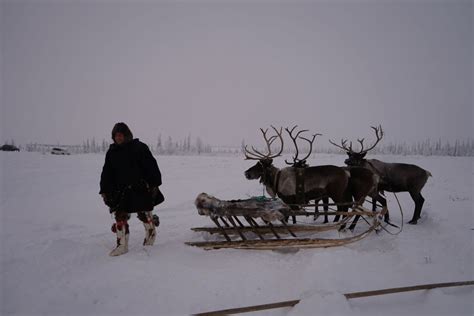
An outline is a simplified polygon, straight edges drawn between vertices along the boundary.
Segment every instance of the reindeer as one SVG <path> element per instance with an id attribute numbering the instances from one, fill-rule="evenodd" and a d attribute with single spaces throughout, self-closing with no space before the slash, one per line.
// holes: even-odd
<path id="1" fill-rule="evenodd" d="M 294 130 L 297 128 L 297 124 L 290 130 L 286 127 L 285 129 L 292 140 L 295 148 L 295 155 L 293 158 L 293 162 L 289 162 L 285 158 L 285 163 L 295 168 L 305 168 L 310 167 L 305 160 L 311 155 L 312 151 L 312 146 L 316 136 L 321 136 L 323 135 L 318 133 L 313 135 L 313 139 L 311 140 L 299 135 L 309 130 L 301 130 L 296 133 L 296 135 L 293 135 Z M 310 147 L 307 155 L 303 159 L 299 159 L 299 149 L 297 141 L 298 138 L 302 139 L 308 142 Z M 326 196 L 315 199 L 315 209 L 314 220 L 316 220 L 319 212 L 319 208 L 318 204 L 320 200 L 323 200 L 323 208 L 325 212 L 329 212 L 328 202 L 329 204 L 329 198 Z M 326 213 L 324 216 L 324 223 L 328 223 L 328 216 Z M 295 216 L 293 216 L 293 223 L 297 222 Z M 336 216 L 335 221 L 336 221 L 340 218 Z"/>
<path id="2" fill-rule="evenodd" d="M 345 151 L 349 157 L 345 162 L 350 168 L 355 166 L 362 167 L 369 169 L 376 173 L 380 178 L 378 185 L 378 192 L 386 191 L 391 192 L 409 192 L 415 204 L 415 209 L 412 219 L 407 223 L 415 225 L 420 217 L 422 207 L 425 200 L 420 193 L 427 181 L 428 177 L 433 176 L 430 172 L 415 165 L 399 163 L 388 163 L 375 159 L 365 159 L 367 152 L 373 149 L 380 141 L 383 137 L 383 131 L 380 125 L 377 127 L 371 127 L 375 132 L 376 140 L 374 144 L 368 148 L 364 149 L 364 138 L 357 140 L 362 148 L 357 152 L 352 149 L 352 141 L 347 146 L 347 140 L 342 139 L 339 145 L 330 140 L 331 144 Z M 373 198 L 373 209 L 375 209 L 375 204 L 377 200 L 381 202 L 384 207 L 386 207 L 386 199 L 379 195 Z M 388 212 L 387 214 L 385 220 L 389 221 Z"/>
<path id="3" fill-rule="evenodd" d="M 350 199 L 352 197 L 355 205 L 361 205 L 364 203 L 366 196 L 374 196 L 378 195 L 377 188 L 379 177 L 375 173 L 368 169 L 359 167 L 350 168 L 344 167 L 342 167 L 350 173 L 346 195 L 346 199 Z M 292 162 L 285 160 L 285 163 L 294 167 L 308 167 L 306 160 L 312 152 L 312 146 L 316 136 L 320 136 L 323 134 L 315 134 L 311 140 L 299 135 L 308 130 L 302 130 L 293 135 L 294 130 L 298 126 L 294 126 L 290 131 L 287 127 L 286 130 L 292 140 L 295 147 L 295 155 Z M 298 159 L 299 149 L 297 142 L 298 137 L 308 142 L 310 147 L 308 155 L 302 159 Z M 327 196 L 326 197 L 322 197 L 324 210 L 326 214 L 324 216 L 324 223 L 328 223 L 328 218 L 327 211 L 329 210 L 328 206 L 329 200 Z M 353 231 L 357 222 L 361 215 L 356 215 L 349 229 Z M 317 213 L 319 212 L 318 205 L 320 199 L 316 198 L 315 201 L 315 220 L 317 217 Z M 340 216 L 336 215 L 334 219 L 335 222 L 339 221 Z M 341 225 L 341 230 L 345 229 L 345 224 Z"/>
<path id="4" fill-rule="evenodd" d="M 380 179 L 378 175 L 369 169 L 361 167 L 344 167 L 350 174 L 349 182 L 348 186 L 348 190 L 354 201 L 354 206 L 360 206 L 364 203 L 367 196 L 369 196 L 373 199 L 378 200 L 383 199 L 378 192 L 378 186 Z M 349 228 L 352 232 L 353 231 L 361 215 L 356 215 L 354 219 Z M 340 226 L 340 230 L 345 230 L 345 224 Z M 386 215 L 385 220 L 388 224 L 389 220 L 388 215 Z M 375 203 L 372 211 L 375 211 Z"/>
<path id="5" fill-rule="evenodd" d="M 264 184 L 269 195 L 273 197 L 279 196 L 285 203 L 292 204 L 296 204 L 301 201 L 297 201 L 296 175 L 297 168 L 293 167 L 288 167 L 280 169 L 273 165 L 273 159 L 280 156 L 283 150 L 284 141 L 282 135 L 282 127 L 279 131 L 273 125 L 272 128 L 277 134 L 269 138 L 267 135 L 268 130 L 260 129 L 263 135 L 267 148 L 267 154 L 262 153 L 252 146 L 252 152 L 245 147 L 245 158 L 248 160 L 258 160 L 255 165 L 244 172 L 247 179 L 252 180 L 260 179 L 260 182 Z M 349 173 L 340 167 L 329 165 L 323 166 L 307 167 L 304 172 L 305 204 L 311 200 L 318 200 L 325 196 L 329 197 L 336 203 L 342 203 L 347 202 L 346 191 L 349 179 Z M 278 153 L 272 155 L 271 146 L 276 139 L 280 139 L 281 145 Z M 337 207 L 339 211 L 345 211 L 348 207 L 342 205 Z M 311 145 L 317 135 L 314 135 L 312 141 L 308 140 Z M 298 161 L 304 162 L 308 156 Z"/>

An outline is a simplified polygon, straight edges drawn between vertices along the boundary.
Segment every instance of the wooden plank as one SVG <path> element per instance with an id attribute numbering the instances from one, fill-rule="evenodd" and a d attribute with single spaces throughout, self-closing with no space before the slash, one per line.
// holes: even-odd
<path id="1" fill-rule="evenodd" d="M 294 233 L 285 222 L 286 221 L 281 220 L 283 221 L 279 221 L 283 224 L 281 225 L 284 226 L 292 236 L 296 238 L 297 237 Z"/>
<path id="2" fill-rule="evenodd" d="M 226 239 L 227 241 L 231 241 L 230 237 L 227 234 L 225 230 L 219 223 L 217 218 L 211 218 L 212 220 L 218 227 Z"/>
<path id="3" fill-rule="evenodd" d="M 287 205 L 292 206 L 311 207 L 320 206 L 322 207 L 327 206 L 348 206 L 350 207 L 354 205 L 354 202 L 342 202 L 340 203 L 322 203 L 314 204 L 316 203 L 300 204 L 292 204 L 288 203 Z M 367 201 L 371 203 L 373 202 Z"/>
<path id="4" fill-rule="evenodd" d="M 268 304 L 258 305 L 245 307 L 228 309 L 208 312 L 202 313 L 194 314 L 192 315 L 199 316 L 218 316 L 243 313 L 259 311 L 287 307 L 293 307 L 301 301 L 299 300 L 290 300 L 292 301 L 287 301 Z"/>
<path id="5" fill-rule="evenodd" d="M 366 231 L 356 236 L 339 239 L 324 239 L 312 238 L 290 239 L 280 239 L 258 240 L 250 240 L 244 241 L 240 240 L 232 241 L 215 241 L 193 242 L 185 242 L 186 245 L 199 247 L 207 250 L 227 248 L 240 249 L 252 249 L 271 250 L 285 248 L 322 248 L 340 246 L 357 241 L 365 237 L 375 229 L 375 225 Z"/>
<path id="6" fill-rule="evenodd" d="M 300 211 L 292 211 L 284 214 L 286 215 L 293 216 L 293 215 L 297 216 L 301 216 L 322 215 L 334 216 L 338 215 L 347 216 L 351 216 L 351 217 L 356 215 L 373 217 L 377 215 L 380 215 L 380 212 L 376 212 L 361 210 L 357 211 L 344 212 L 340 211 L 334 211 L 324 212 L 320 211 L 316 212 Z"/>
<path id="7" fill-rule="evenodd" d="M 319 225 L 321 226 L 313 225 L 288 225 L 293 232 L 320 232 L 332 230 L 339 228 L 343 224 L 339 223 L 334 225 Z M 251 232 L 263 234 L 267 234 L 272 233 L 270 228 L 266 226 L 256 227 L 250 227 L 246 226 L 238 228 L 242 232 Z M 192 231 L 199 232 L 207 232 L 213 234 L 218 233 L 222 233 L 221 229 L 217 227 L 196 227 L 191 229 Z M 274 225 L 273 229 L 280 233 L 289 233 L 284 225 Z M 233 228 L 223 228 L 227 234 L 236 234 L 238 233 L 237 229 Z"/>
<path id="8" fill-rule="evenodd" d="M 230 216 L 228 217 L 227 217 L 230 222 L 234 228 L 238 233 L 242 239 L 243 240 L 247 240 L 247 239 L 240 229 L 240 227 L 238 227 L 236 223 L 232 217 Z M 236 216 L 235 218 L 237 218 Z"/>
<path id="9" fill-rule="evenodd" d="M 259 228 L 258 224 L 250 217 L 248 216 L 246 216 L 244 217 L 247 222 L 251 225 L 251 227 L 255 228 Z M 264 238 L 258 231 L 254 231 L 255 235 L 256 233 L 258 237 L 262 240 L 264 240 Z"/>
<path id="10" fill-rule="evenodd" d="M 394 288 L 390 288 L 386 289 L 370 291 L 360 292 L 356 292 L 344 294 L 347 299 L 349 299 L 372 296 L 383 295 L 403 292 L 423 290 L 427 290 L 437 288 L 474 285 L 474 281 L 465 281 L 461 282 L 440 283 L 432 284 L 427 284 L 414 286 Z"/>

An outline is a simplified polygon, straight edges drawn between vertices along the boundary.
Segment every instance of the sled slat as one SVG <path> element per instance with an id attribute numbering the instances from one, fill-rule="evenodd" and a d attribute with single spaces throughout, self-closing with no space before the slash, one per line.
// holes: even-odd
<path id="1" fill-rule="evenodd" d="M 322 248 L 340 246 L 357 241 L 365 237 L 373 231 L 376 227 L 372 227 L 366 231 L 356 236 L 340 239 L 321 239 L 311 238 L 289 239 L 252 240 L 248 240 L 244 241 L 240 240 L 234 241 L 216 241 L 194 242 L 185 242 L 186 245 L 199 247 L 207 250 L 227 248 L 242 249 L 264 249 L 269 250 L 285 248 Z"/>
<path id="2" fill-rule="evenodd" d="M 334 230 L 334 228 L 342 225 L 342 221 L 341 223 L 333 225 L 319 225 L 321 226 L 313 225 L 288 225 L 292 232 L 318 232 Z M 270 228 L 265 226 L 259 227 L 247 227 L 241 227 L 238 229 L 242 232 L 252 232 L 264 234 L 272 233 Z M 213 234 L 222 232 L 221 228 L 215 227 L 196 227 L 190 229 L 196 232 L 207 232 Z M 273 229 L 279 233 L 288 233 L 287 228 L 283 225 L 274 225 Z M 238 234 L 237 229 L 233 228 L 225 228 L 225 232 L 229 234 Z"/>

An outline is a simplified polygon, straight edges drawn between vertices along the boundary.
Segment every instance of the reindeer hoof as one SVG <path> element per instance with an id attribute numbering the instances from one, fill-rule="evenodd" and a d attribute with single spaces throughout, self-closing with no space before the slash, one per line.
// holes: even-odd
<path id="1" fill-rule="evenodd" d="M 407 223 L 414 225 L 418 224 L 417 223 L 417 220 L 411 220 Z"/>

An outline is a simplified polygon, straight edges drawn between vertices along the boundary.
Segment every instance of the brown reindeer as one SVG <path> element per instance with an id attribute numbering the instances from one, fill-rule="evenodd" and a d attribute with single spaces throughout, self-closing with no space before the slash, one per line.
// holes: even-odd
<path id="1" fill-rule="evenodd" d="M 428 177 L 432 176 L 430 172 L 417 166 L 412 164 L 396 163 L 388 163 L 375 159 L 365 159 L 367 152 L 373 149 L 383 137 L 383 131 L 380 125 L 377 127 L 370 127 L 375 131 L 376 139 L 375 143 L 368 148 L 364 149 L 364 139 L 358 139 L 361 149 L 357 152 L 352 149 L 352 141 L 347 146 L 347 140 L 341 140 L 341 146 L 331 141 L 330 143 L 344 150 L 349 157 L 345 162 L 349 167 L 357 166 L 367 168 L 371 170 L 379 176 L 380 180 L 378 184 L 378 192 L 386 191 L 391 192 L 409 192 L 415 203 L 415 208 L 413 216 L 409 223 L 412 224 L 417 224 L 425 198 L 420 193 L 427 181 Z M 383 198 L 377 198 L 385 208 L 387 201 Z M 373 207 L 375 207 L 376 200 L 373 200 Z M 386 221 L 389 219 L 387 215 Z"/>
<path id="2" fill-rule="evenodd" d="M 296 135 L 293 135 L 294 130 L 297 128 L 297 124 L 291 129 L 285 128 L 289 136 L 292 140 L 295 148 L 295 155 L 293 158 L 293 162 L 289 162 L 285 158 L 285 163 L 295 168 L 305 168 L 310 167 L 305 160 L 311 155 L 312 151 L 312 146 L 317 135 L 318 136 L 322 136 L 322 134 L 314 134 L 312 140 L 299 135 L 305 132 L 308 132 L 308 130 L 301 130 L 296 133 Z M 307 141 L 309 144 L 309 149 L 308 153 L 304 158 L 300 159 L 299 156 L 299 147 L 297 142 L 298 138 Z M 329 198 L 326 196 L 319 198 L 315 199 L 315 209 L 314 220 L 316 220 L 319 212 L 319 208 L 318 204 L 321 199 L 323 202 L 323 208 L 325 212 L 329 212 L 328 202 L 329 204 Z M 326 213 L 324 216 L 324 223 L 328 223 L 328 216 Z M 293 216 L 293 223 L 297 222 L 295 216 Z"/>
<path id="3" fill-rule="evenodd" d="M 267 148 L 267 154 L 262 153 L 252 146 L 252 152 L 245 147 L 245 156 L 247 160 L 258 160 L 254 166 L 245 171 L 246 178 L 250 180 L 259 179 L 264 184 L 269 195 L 273 197 L 279 196 L 286 204 L 296 204 L 302 202 L 297 200 L 296 176 L 297 168 L 293 167 L 288 167 L 280 169 L 273 165 L 273 159 L 281 155 L 284 143 L 282 135 L 282 127 L 279 131 L 273 126 L 271 127 L 277 134 L 269 138 L 267 135 L 268 130 L 261 129 Z M 304 192 L 305 204 L 311 200 L 318 200 L 325 196 L 329 197 L 336 203 L 342 203 L 347 202 L 346 194 L 349 178 L 349 172 L 340 167 L 329 165 L 324 166 L 306 167 L 304 173 Z M 276 154 L 272 154 L 271 145 L 276 139 L 280 140 L 281 144 L 280 151 Z M 345 211 L 347 206 L 338 206 L 338 211 Z M 299 160 L 304 161 L 306 158 Z M 316 136 L 314 134 L 313 141 Z M 311 144 L 313 142 L 308 140 Z"/>
<path id="4" fill-rule="evenodd" d="M 344 167 L 350 174 L 348 188 L 348 190 L 354 201 L 354 205 L 360 206 L 364 203 L 367 196 L 371 197 L 377 201 L 384 198 L 380 196 L 378 192 L 378 184 L 380 180 L 379 176 L 375 173 L 369 169 L 361 167 Z M 356 215 L 354 219 L 349 228 L 352 232 L 353 231 L 361 215 Z M 389 220 L 388 215 L 385 215 L 385 221 L 388 222 Z M 345 228 L 345 224 L 343 224 L 340 229 L 342 230 Z M 373 211 L 375 211 L 375 205 L 374 203 Z"/>
<path id="5" fill-rule="evenodd" d="M 352 197 L 355 205 L 361 205 L 364 203 L 366 196 L 378 196 L 377 188 L 379 177 L 369 169 L 358 167 L 347 168 L 349 167 L 342 167 L 350 173 L 346 195 L 346 199 L 350 199 Z M 294 126 L 290 131 L 287 127 L 286 130 L 293 142 L 295 149 L 295 155 L 292 162 L 285 160 L 286 163 L 294 167 L 308 167 L 306 160 L 312 152 L 312 147 L 315 137 L 322 134 L 315 134 L 311 140 L 299 135 L 309 130 L 302 130 L 293 135 L 293 133 L 297 126 Z M 299 156 L 298 138 L 302 139 L 309 143 L 309 152 L 304 158 L 300 159 Z M 322 198 L 325 213 L 324 218 L 324 223 L 328 223 L 328 217 L 327 213 L 329 209 L 328 206 L 329 200 L 327 196 Z M 348 229 L 354 230 L 356 224 L 360 217 L 358 214 Z M 315 199 L 315 219 L 317 218 L 317 214 L 319 211 L 318 203 L 320 199 Z M 340 216 L 338 214 L 334 219 L 335 223 L 339 220 Z M 341 230 L 345 229 L 345 224 L 341 226 Z"/>

